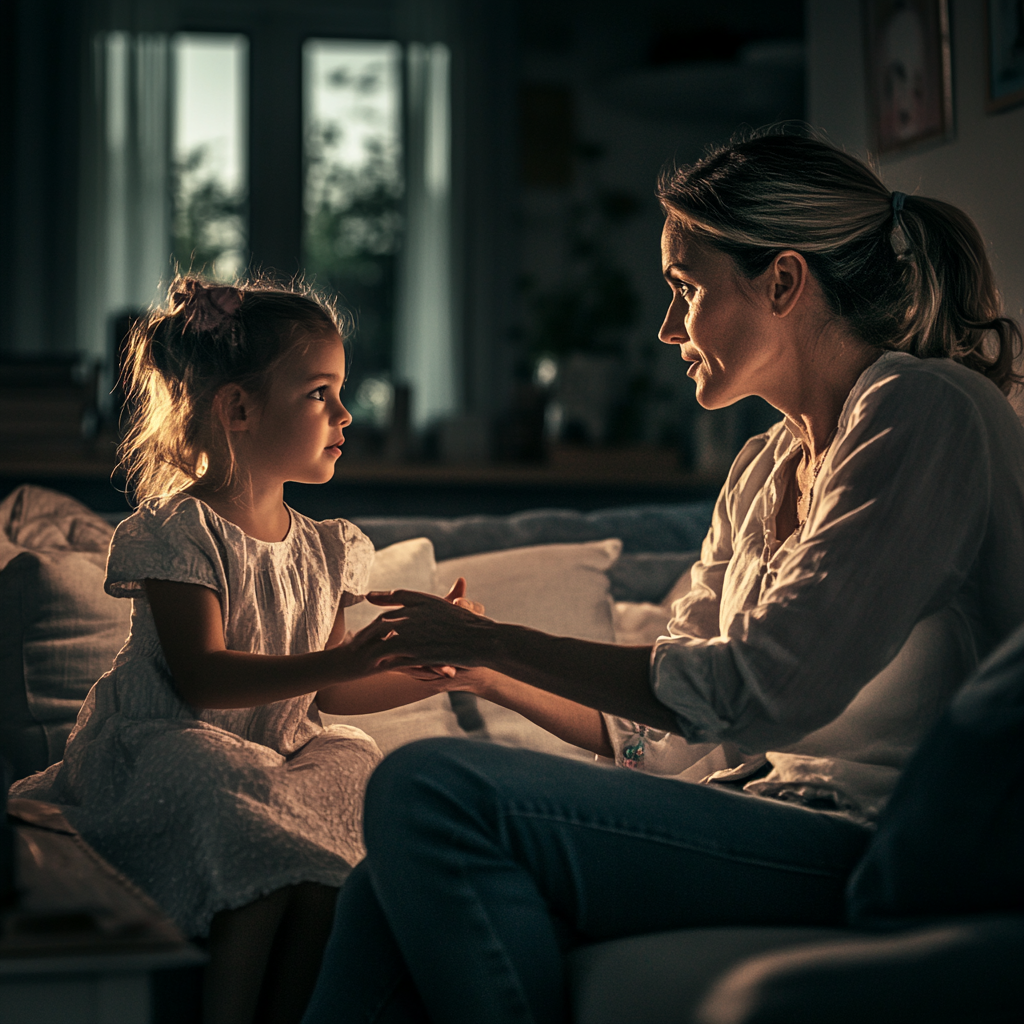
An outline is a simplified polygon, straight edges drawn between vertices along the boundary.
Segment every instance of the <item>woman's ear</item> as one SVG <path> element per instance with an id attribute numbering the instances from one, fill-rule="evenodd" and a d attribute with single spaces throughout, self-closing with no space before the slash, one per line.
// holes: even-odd
<path id="1" fill-rule="evenodd" d="M 805 257 L 794 250 L 784 250 L 777 255 L 767 272 L 769 292 L 773 316 L 785 317 L 797 306 L 806 288 L 810 272 Z"/>
<path id="2" fill-rule="evenodd" d="M 256 406 L 251 396 L 237 384 L 226 384 L 219 389 L 214 400 L 214 412 L 226 431 L 232 432 L 245 431 L 250 429 L 254 421 Z"/>

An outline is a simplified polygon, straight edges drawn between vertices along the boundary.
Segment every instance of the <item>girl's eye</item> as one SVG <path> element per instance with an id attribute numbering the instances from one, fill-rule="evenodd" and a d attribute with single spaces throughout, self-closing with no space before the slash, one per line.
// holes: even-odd
<path id="1" fill-rule="evenodd" d="M 325 401 L 325 395 L 328 385 L 325 384 L 320 386 L 312 391 L 308 396 L 313 399 L 319 401 Z"/>

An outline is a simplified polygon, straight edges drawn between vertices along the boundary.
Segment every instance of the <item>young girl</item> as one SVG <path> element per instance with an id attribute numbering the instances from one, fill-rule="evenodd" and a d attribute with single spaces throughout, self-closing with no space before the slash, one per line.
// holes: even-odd
<path id="1" fill-rule="evenodd" d="M 366 537 L 346 520 L 314 522 L 289 509 L 283 502 L 284 482 L 323 483 L 331 480 L 351 416 L 340 400 L 346 370 L 342 327 L 335 312 L 313 295 L 271 287 L 209 287 L 189 276 L 173 282 L 167 308 L 154 311 L 132 334 L 126 373 L 132 416 L 122 455 L 140 507 L 115 530 L 108 558 L 106 591 L 133 600 L 130 636 L 108 673 L 93 685 L 60 763 L 16 785 L 15 793 L 57 803 L 87 841 L 151 895 L 189 936 L 210 938 L 203 1013 L 207 1021 L 249 1021 L 259 1006 L 262 1020 L 298 1020 L 315 978 L 338 887 L 364 854 L 360 816 L 366 780 L 381 757 L 372 739 L 352 726 L 321 727 L 317 710 L 356 715 L 402 704 L 434 693 L 424 678 L 375 671 L 376 636 L 345 639 L 344 609 L 365 593 L 374 548 Z"/>

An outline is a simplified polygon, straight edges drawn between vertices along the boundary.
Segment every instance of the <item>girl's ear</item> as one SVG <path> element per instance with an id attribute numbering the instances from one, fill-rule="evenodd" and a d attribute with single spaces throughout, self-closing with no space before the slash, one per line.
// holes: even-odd
<path id="1" fill-rule="evenodd" d="M 254 421 L 256 406 L 251 396 L 237 384 L 226 384 L 219 389 L 214 399 L 214 411 L 226 431 L 235 432 L 249 430 Z"/>

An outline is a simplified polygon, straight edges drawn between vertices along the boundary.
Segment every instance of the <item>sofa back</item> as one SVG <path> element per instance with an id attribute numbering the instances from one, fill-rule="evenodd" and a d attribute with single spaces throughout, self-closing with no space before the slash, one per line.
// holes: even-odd
<path id="1" fill-rule="evenodd" d="M 0 748 L 20 778 L 59 760 L 83 699 L 95 680 L 108 669 L 129 632 L 130 602 L 109 597 L 102 587 L 112 525 L 71 497 L 26 484 L 0 502 Z M 585 513 L 561 510 L 537 510 L 506 516 L 470 516 L 454 519 L 380 518 L 356 520 L 379 550 L 413 537 L 428 537 L 439 561 L 542 544 L 573 544 L 621 537 L 624 552 L 607 570 L 610 597 L 616 601 L 659 602 L 693 561 L 711 517 L 710 502 L 678 505 L 647 505 Z"/>

